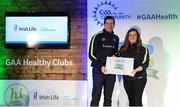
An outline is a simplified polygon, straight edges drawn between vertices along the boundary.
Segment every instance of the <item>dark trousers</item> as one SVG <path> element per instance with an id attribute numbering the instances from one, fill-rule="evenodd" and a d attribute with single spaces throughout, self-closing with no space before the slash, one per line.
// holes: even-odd
<path id="1" fill-rule="evenodd" d="M 114 75 L 109 75 L 111 74 L 106 75 L 102 74 L 102 73 L 99 68 L 98 70 L 96 67 L 93 67 L 93 83 L 92 98 L 90 105 L 91 107 L 94 106 L 99 106 L 100 97 L 101 97 L 102 88 L 104 87 L 104 101 L 103 106 L 111 106 L 111 105 L 112 99 L 111 101 L 113 91 L 116 78 L 116 76 Z"/>
<path id="2" fill-rule="evenodd" d="M 142 106 L 142 99 L 143 91 L 145 87 L 147 80 L 146 76 L 145 78 L 143 78 L 136 80 L 130 80 L 124 79 L 124 87 L 126 92 L 128 96 L 129 102 L 129 106 Z"/>

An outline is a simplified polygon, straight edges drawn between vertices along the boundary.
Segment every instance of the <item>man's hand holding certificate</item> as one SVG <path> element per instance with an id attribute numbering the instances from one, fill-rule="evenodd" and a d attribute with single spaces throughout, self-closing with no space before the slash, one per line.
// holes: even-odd
<path id="1" fill-rule="evenodd" d="M 107 57 L 106 62 L 106 66 L 108 73 L 109 74 L 113 74 L 126 75 L 130 75 L 130 74 L 133 70 L 134 60 L 133 58 L 129 58 L 117 57 Z"/>

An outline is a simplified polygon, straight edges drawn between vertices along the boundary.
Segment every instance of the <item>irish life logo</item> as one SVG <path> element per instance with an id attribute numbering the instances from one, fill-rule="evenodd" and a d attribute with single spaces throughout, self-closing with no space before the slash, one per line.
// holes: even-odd
<path id="1" fill-rule="evenodd" d="M 97 23 L 97 25 L 101 25 L 102 27 L 104 19 L 106 16 L 112 16 L 116 19 L 130 19 L 130 15 L 123 13 L 125 12 L 119 12 L 118 10 L 118 6 L 117 8 L 116 4 L 111 1 L 102 1 L 99 3 L 95 6 L 94 5 L 93 16 L 94 19 Z"/>
<path id="2" fill-rule="evenodd" d="M 29 93 L 27 89 L 24 85 L 18 83 L 14 83 L 16 84 L 13 84 L 8 87 L 7 88 L 5 91 L 4 97 L 5 103 L 9 106 L 27 106 L 29 103 Z"/>
<path id="3" fill-rule="evenodd" d="M 16 23 L 14 26 L 14 31 L 17 31 L 18 29 L 18 27 Z"/>

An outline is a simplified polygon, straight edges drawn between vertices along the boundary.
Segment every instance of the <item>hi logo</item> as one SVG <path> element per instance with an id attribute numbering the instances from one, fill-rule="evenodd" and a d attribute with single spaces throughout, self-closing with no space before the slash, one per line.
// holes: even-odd
<path id="1" fill-rule="evenodd" d="M 95 10 L 93 12 L 93 17 L 97 23 L 97 26 L 99 23 L 102 27 L 104 19 L 106 16 L 112 16 L 116 19 L 130 19 L 130 15 L 124 14 L 123 12 L 119 12 L 118 9 L 119 8 L 115 5 L 116 4 L 110 1 L 106 1 L 102 2 L 102 1 L 98 4 L 96 4 L 98 5 L 94 7 Z"/>
<path id="2" fill-rule="evenodd" d="M 7 88 L 5 92 L 4 97 L 5 101 L 8 106 L 27 106 L 29 103 L 29 93 L 27 89 L 24 85 L 18 83 L 14 83 L 16 84 L 13 84 L 8 87 Z"/>

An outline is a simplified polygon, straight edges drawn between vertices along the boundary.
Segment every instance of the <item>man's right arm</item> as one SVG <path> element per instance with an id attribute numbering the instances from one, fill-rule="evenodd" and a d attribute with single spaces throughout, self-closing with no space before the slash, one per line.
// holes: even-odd
<path id="1" fill-rule="evenodd" d="M 91 40 L 89 48 L 89 57 L 92 62 L 94 65 L 92 66 L 95 66 L 99 68 L 101 68 L 103 65 L 99 59 L 97 58 L 96 53 L 98 50 L 98 36 L 96 35 L 94 35 Z"/>

